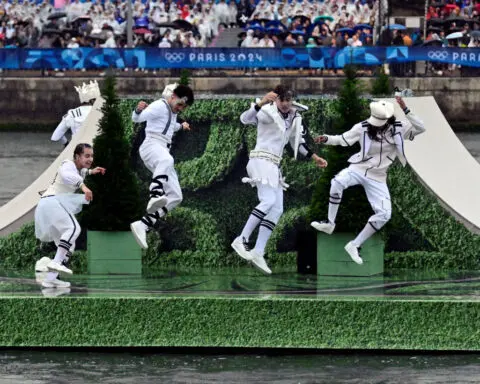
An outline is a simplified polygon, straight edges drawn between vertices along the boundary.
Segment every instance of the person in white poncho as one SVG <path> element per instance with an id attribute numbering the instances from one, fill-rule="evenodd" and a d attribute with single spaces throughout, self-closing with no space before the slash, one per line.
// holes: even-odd
<path id="1" fill-rule="evenodd" d="M 80 226 L 74 215 L 81 211 L 83 204 L 88 204 L 93 198 L 92 191 L 85 185 L 84 180 L 87 175 L 105 174 L 106 169 L 99 167 L 90 170 L 93 160 L 93 150 L 91 145 L 83 143 L 77 145 L 74 151 L 74 160 L 63 160 L 52 183 L 42 195 L 35 212 L 35 234 L 38 239 L 44 242 L 55 242 L 57 249 L 54 259 L 48 261 L 45 266 L 50 271 L 41 285 L 46 288 L 69 288 L 70 283 L 58 279 L 58 272 L 73 274 L 71 270 L 66 266 L 75 248 L 75 242 L 79 235 L 81 230 Z M 80 188 L 83 194 L 74 193 Z M 40 269 L 37 262 L 36 270 Z"/>
<path id="2" fill-rule="evenodd" d="M 401 97 L 397 96 L 396 100 L 406 115 L 407 120 L 396 120 L 394 113 L 394 105 L 387 101 L 377 101 L 370 104 L 371 115 L 367 120 L 354 125 L 352 129 L 340 135 L 323 135 L 315 138 L 315 142 L 330 145 L 352 146 L 359 141 L 361 149 L 349 159 L 350 166 L 339 172 L 331 182 L 328 216 L 328 220 L 310 223 L 312 227 L 319 231 L 330 234 L 334 231 L 336 217 L 342 197 L 344 189 L 357 185 L 362 185 L 374 212 L 363 229 L 354 240 L 350 241 L 344 248 L 354 262 L 358 264 L 363 264 L 359 249 L 365 241 L 378 231 L 390 220 L 392 209 L 389 189 L 386 181 L 388 169 L 397 157 L 404 167 L 407 162 L 404 151 L 404 140 L 412 140 L 418 135 L 425 132 L 424 124 L 418 117 L 409 110 Z"/>
<path id="3" fill-rule="evenodd" d="M 240 120 L 245 125 L 250 124 L 257 125 L 257 139 L 255 148 L 250 153 L 247 168 L 248 177 L 242 179 L 243 183 L 248 183 L 257 188 L 259 203 L 252 211 L 240 235 L 230 244 L 240 257 L 253 263 L 258 268 L 265 273 L 272 274 L 264 258 L 264 251 L 268 240 L 283 212 L 283 190 L 288 188 L 281 174 L 280 165 L 285 147 L 288 142 L 294 151 L 295 159 L 299 153 L 306 158 L 311 159 L 321 168 L 326 167 L 327 163 L 324 159 L 312 153 L 305 143 L 302 119 L 299 110 L 307 110 L 308 108 L 297 103 L 293 102 L 293 92 L 284 86 L 279 85 L 241 115 Z M 250 250 L 248 243 L 251 235 L 259 225 L 258 237 L 254 249 Z"/>

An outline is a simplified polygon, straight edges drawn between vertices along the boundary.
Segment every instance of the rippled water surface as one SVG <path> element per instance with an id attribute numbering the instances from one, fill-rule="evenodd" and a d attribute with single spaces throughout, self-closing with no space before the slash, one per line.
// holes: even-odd
<path id="1" fill-rule="evenodd" d="M 480 379 L 480 355 L 473 354 L 455 355 L 395 355 L 379 352 L 372 354 L 321 354 L 299 355 L 235 354 L 215 355 L 210 354 L 152 353 L 114 352 L 3 351 L 0 354 L 0 383 L 48 384 L 53 383 L 196 383 L 239 383 L 273 383 L 277 384 L 298 383 L 459 383 L 478 383 Z"/>

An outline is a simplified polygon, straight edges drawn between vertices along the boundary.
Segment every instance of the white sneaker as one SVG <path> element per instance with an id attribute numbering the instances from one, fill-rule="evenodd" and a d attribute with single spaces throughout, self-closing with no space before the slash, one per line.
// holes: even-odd
<path id="1" fill-rule="evenodd" d="M 47 257 L 43 257 L 35 263 L 35 272 L 48 272 L 48 264 L 53 260 Z"/>
<path id="2" fill-rule="evenodd" d="M 64 281 L 57 279 L 53 279 L 55 280 L 44 280 L 41 285 L 45 288 L 68 288 L 71 286 L 70 282 Z"/>
<path id="3" fill-rule="evenodd" d="M 57 297 L 63 295 L 68 294 L 71 292 L 70 288 L 66 288 L 59 287 L 55 288 L 46 288 L 42 289 L 42 292 L 43 296 L 48 297 Z"/>
<path id="4" fill-rule="evenodd" d="M 320 221 L 320 222 L 315 221 L 311 222 L 311 226 L 318 231 L 323 232 L 327 234 L 331 234 L 334 230 L 336 225 L 331 223 L 327 220 L 324 221 Z"/>
<path id="5" fill-rule="evenodd" d="M 166 196 L 159 196 L 161 197 L 151 198 L 149 201 L 146 209 L 148 213 L 154 213 L 165 206 L 166 205 L 168 200 Z"/>
<path id="6" fill-rule="evenodd" d="M 47 277 L 48 276 L 48 272 L 35 272 L 35 277 L 36 283 L 37 283 L 41 284 Z"/>
<path id="7" fill-rule="evenodd" d="M 147 249 L 148 247 L 146 236 L 146 231 L 144 225 L 141 221 L 137 221 L 130 224 L 130 227 L 135 239 L 139 245 L 142 249 Z"/>
<path id="8" fill-rule="evenodd" d="M 55 270 L 53 271 L 63 272 L 69 274 L 73 274 L 72 270 L 71 270 L 65 266 L 56 262 L 53 260 L 51 260 L 47 266 L 49 270 Z"/>
<path id="9" fill-rule="evenodd" d="M 268 266 L 263 256 L 259 255 L 254 249 L 249 252 L 252 256 L 252 261 L 253 265 L 259 269 L 261 271 L 267 274 L 271 274 L 272 272 Z"/>
<path id="10" fill-rule="evenodd" d="M 346 252 L 347 252 L 353 261 L 358 264 L 363 264 L 363 259 L 360 257 L 357 246 L 352 243 L 354 242 L 350 241 L 345 247 Z"/>
<path id="11" fill-rule="evenodd" d="M 239 256 L 248 261 L 252 261 L 252 256 L 249 251 L 250 251 L 248 244 L 245 240 L 245 239 L 239 236 L 239 237 L 235 238 L 233 242 L 232 241 L 231 246 L 236 252 Z"/>

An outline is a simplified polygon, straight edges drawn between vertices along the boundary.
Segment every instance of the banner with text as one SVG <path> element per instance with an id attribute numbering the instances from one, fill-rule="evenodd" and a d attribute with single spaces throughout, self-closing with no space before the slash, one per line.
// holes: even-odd
<path id="1" fill-rule="evenodd" d="M 117 49 L 87 48 L 65 49 L 28 49 L 8 48 L 0 49 L 0 69 L 69 69 L 140 68 L 151 69 L 180 68 L 203 69 L 282 68 L 341 68 L 350 63 L 365 66 L 416 61 L 429 61 L 455 64 L 480 68 L 480 48 L 405 47 L 392 47 L 322 48 L 283 48 L 279 49 L 267 48 L 248 49 L 238 48 L 200 48 L 194 49 L 150 48 Z"/>

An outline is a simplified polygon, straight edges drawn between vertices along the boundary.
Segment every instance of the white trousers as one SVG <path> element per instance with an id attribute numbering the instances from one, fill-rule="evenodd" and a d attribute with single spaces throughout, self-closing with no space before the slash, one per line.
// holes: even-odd
<path id="1" fill-rule="evenodd" d="M 167 199 L 167 203 L 163 210 L 158 211 L 161 217 L 181 203 L 183 197 L 177 174 L 174 167 L 174 160 L 165 144 L 160 140 L 147 137 L 140 147 L 139 153 L 145 165 L 153 175 L 150 187 L 150 192 L 157 190 L 160 188 L 164 191 Z"/>
<path id="2" fill-rule="evenodd" d="M 343 190 L 352 186 L 358 185 L 362 185 L 365 190 L 368 200 L 375 214 L 371 216 L 368 221 L 373 224 L 374 228 L 378 230 L 386 224 L 390 220 L 392 208 L 391 205 L 390 193 L 387 184 L 370 179 L 348 168 L 346 168 L 337 174 L 331 183 L 330 198 L 330 202 L 340 202 L 343 194 Z"/>
<path id="3" fill-rule="evenodd" d="M 38 239 L 45 242 L 55 242 L 56 246 L 60 246 L 73 253 L 76 240 L 80 234 L 81 228 L 65 198 L 63 202 L 61 198 L 69 197 L 71 196 L 52 196 L 41 198 L 35 211 L 35 234 Z M 71 194 L 72 200 L 79 202 L 84 199 L 83 195 L 75 195 Z"/>
<path id="4" fill-rule="evenodd" d="M 257 183 L 257 194 L 260 202 L 255 208 L 262 212 L 266 214 L 263 220 L 268 220 L 276 225 L 280 218 L 283 213 L 283 189 L 280 185 L 276 188 L 271 187 L 270 185 L 266 184 Z"/>

